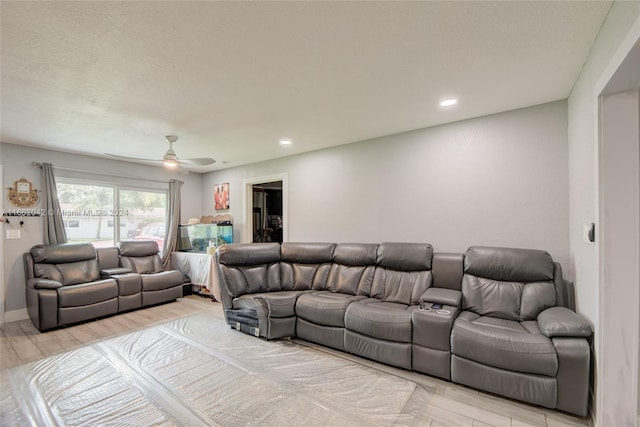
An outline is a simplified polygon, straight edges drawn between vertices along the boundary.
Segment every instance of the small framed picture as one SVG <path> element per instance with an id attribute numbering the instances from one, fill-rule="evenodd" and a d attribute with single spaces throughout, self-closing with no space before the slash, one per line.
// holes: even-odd
<path id="1" fill-rule="evenodd" d="M 229 209 L 229 183 L 219 184 L 215 185 L 214 189 L 214 193 L 215 209 L 218 210 L 225 210 Z"/>

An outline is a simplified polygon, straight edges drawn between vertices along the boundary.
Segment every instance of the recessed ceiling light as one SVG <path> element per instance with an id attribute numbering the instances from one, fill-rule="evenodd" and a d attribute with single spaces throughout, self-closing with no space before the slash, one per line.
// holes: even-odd
<path id="1" fill-rule="evenodd" d="M 282 145 L 291 145 L 292 143 L 292 141 L 287 139 L 282 139 L 278 142 Z"/>
<path id="2" fill-rule="evenodd" d="M 455 98 L 446 98 L 441 101 L 439 105 L 442 107 L 451 107 L 457 104 L 458 102 L 459 101 Z"/>

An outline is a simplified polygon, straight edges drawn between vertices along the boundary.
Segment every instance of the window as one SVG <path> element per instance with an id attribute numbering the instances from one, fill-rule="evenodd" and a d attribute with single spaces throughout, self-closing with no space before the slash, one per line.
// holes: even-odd
<path id="1" fill-rule="evenodd" d="M 77 243 L 88 242 L 97 247 L 114 246 L 119 240 L 153 240 L 157 242 L 161 251 L 164 243 L 167 196 L 167 191 L 125 188 L 118 185 L 72 180 L 58 178 L 58 195 L 68 241 Z"/>
<path id="2" fill-rule="evenodd" d="M 162 249 L 165 235 L 165 229 L 167 198 L 167 193 L 158 191 L 131 189 L 123 189 L 119 191 L 119 209 L 127 213 L 126 220 L 127 223 L 126 232 L 122 229 L 120 239 L 123 240 L 131 239 L 142 240 L 153 240 L 157 242 L 160 249 Z M 120 218 L 121 222 L 125 218 Z"/>
<path id="3" fill-rule="evenodd" d="M 115 241 L 114 231 L 106 226 L 107 219 L 111 219 L 114 211 L 115 187 L 89 183 L 58 182 L 57 188 L 63 219 L 67 223 L 66 232 L 68 241 L 76 243 L 89 242 L 98 247 L 114 246 Z"/>

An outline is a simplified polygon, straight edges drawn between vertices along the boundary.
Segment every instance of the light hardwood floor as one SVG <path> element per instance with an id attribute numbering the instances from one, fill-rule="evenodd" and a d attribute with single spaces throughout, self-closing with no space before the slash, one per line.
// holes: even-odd
<path id="1" fill-rule="evenodd" d="M 80 347 L 103 339 L 112 337 L 178 318 L 204 312 L 223 318 L 221 304 L 213 302 L 209 299 L 193 295 L 171 303 L 131 312 L 44 333 L 40 333 L 29 320 L 6 323 L 0 326 L 0 369 L 6 369 Z M 435 394 L 429 403 L 428 418 L 433 421 L 425 425 L 433 427 L 442 426 L 478 427 L 492 426 L 499 427 L 519 427 L 538 426 L 542 427 L 583 426 L 588 425 L 587 420 L 494 396 L 423 375 L 382 365 L 353 356 L 300 341 L 302 344 L 370 365 L 397 375 L 406 376 L 435 390 Z"/>

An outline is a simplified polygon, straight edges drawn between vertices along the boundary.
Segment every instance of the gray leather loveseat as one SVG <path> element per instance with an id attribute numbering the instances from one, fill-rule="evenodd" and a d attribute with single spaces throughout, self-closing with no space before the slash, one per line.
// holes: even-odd
<path id="1" fill-rule="evenodd" d="M 306 243 L 222 245 L 216 253 L 224 311 L 230 327 L 267 339 L 296 337 L 399 367 L 424 373 L 519 400 L 584 416 L 587 412 L 590 373 L 589 324 L 572 310 L 572 288 L 562 277 L 560 266 L 544 251 L 518 249 L 471 247 L 464 254 L 434 253 L 430 244 L 404 243 L 359 244 Z"/>
<path id="2" fill-rule="evenodd" d="M 157 244 L 151 240 L 137 242 L 121 242 L 121 248 L 102 248 L 97 251 L 91 244 L 77 244 L 37 245 L 24 255 L 27 309 L 30 318 L 38 330 L 42 331 L 175 299 L 183 295 L 183 284 L 189 281 L 178 271 L 161 271 Z M 128 258 L 120 255 L 120 251 L 124 251 Z"/>

